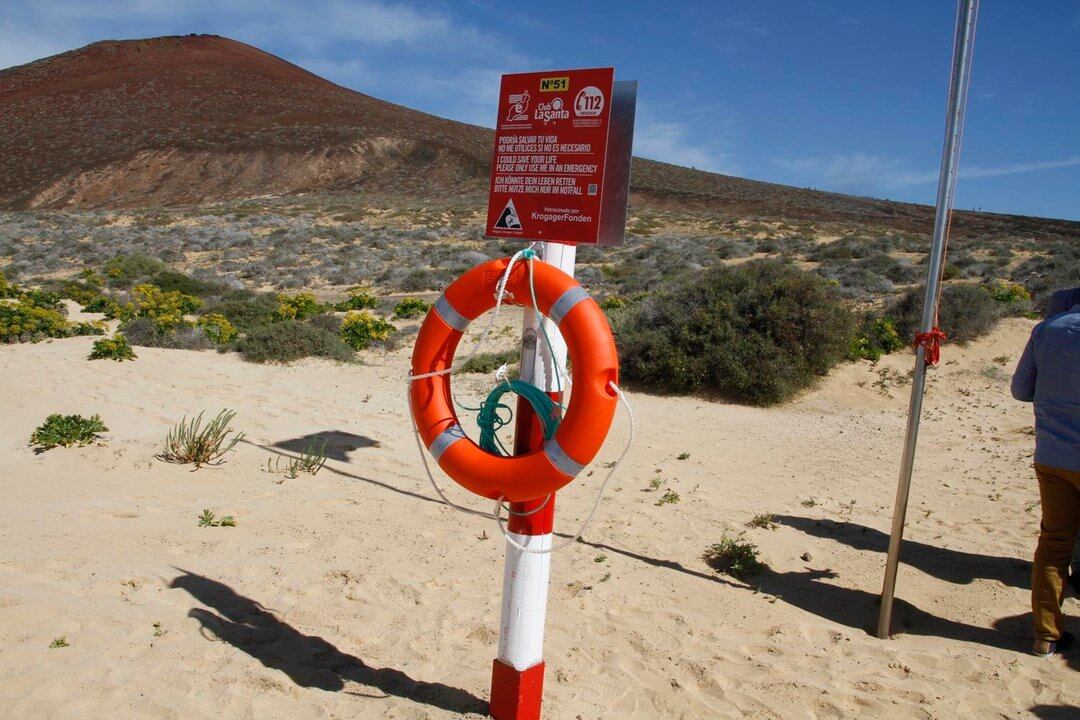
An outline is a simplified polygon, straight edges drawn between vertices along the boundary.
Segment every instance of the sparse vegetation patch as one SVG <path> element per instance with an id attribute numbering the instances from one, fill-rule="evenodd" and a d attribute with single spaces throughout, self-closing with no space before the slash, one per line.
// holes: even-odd
<path id="1" fill-rule="evenodd" d="M 718 543 L 709 546 L 703 554 L 702 559 L 716 572 L 726 574 L 738 579 L 742 579 L 760 572 L 765 568 L 765 564 L 760 561 L 756 545 L 742 539 L 742 535 L 730 536 L 725 532 Z"/>
<path id="2" fill-rule="evenodd" d="M 29 444 L 39 453 L 58 447 L 83 446 L 98 440 L 100 433 L 109 431 L 98 414 L 93 415 L 89 419 L 77 414 L 67 415 L 53 414 L 48 416 L 44 423 L 36 428 L 32 433 Z"/>
<path id="3" fill-rule="evenodd" d="M 196 470 L 205 465 L 221 465 L 224 461 L 224 455 L 235 447 L 245 436 L 243 432 L 236 433 L 229 425 L 235 416 L 235 411 L 223 410 L 203 427 L 203 413 L 190 420 L 185 417 L 169 431 L 165 439 L 163 449 L 156 457 L 165 462 L 181 464 L 194 464 Z"/>

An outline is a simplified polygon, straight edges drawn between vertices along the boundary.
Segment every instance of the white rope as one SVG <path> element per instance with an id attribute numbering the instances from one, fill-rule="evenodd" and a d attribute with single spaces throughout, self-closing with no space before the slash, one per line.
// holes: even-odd
<path id="1" fill-rule="evenodd" d="M 414 432 L 414 436 L 420 457 L 425 471 L 432 487 L 443 503 L 461 512 L 487 518 L 493 518 L 493 515 L 454 503 L 446 496 L 436 482 L 427 460 L 427 454 L 421 440 L 419 429 L 416 423 L 413 411 L 411 392 L 408 392 L 408 399 L 410 422 Z"/>
<path id="2" fill-rule="evenodd" d="M 516 541 L 506 528 L 501 515 L 503 496 L 496 501 L 494 515 L 495 521 L 507 542 L 522 552 L 541 555 L 550 554 L 570 546 L 580 539 L 591 523 L 602 501 L 604 490 L 625 458 L 635 438 L 636 427 L 632 409 L 623 392 L 614 382 L 609 382 L 609 386 L 616 392 L 628 416 L 629 422 L 629 435 L 626 445 L 598 489 L 597 495 L 588 515 L 575 535 L 547 549 L 536 549 L 527 547 Z"/>
<path id="3" fill-rule="evenodd" d="M 459 360 L 447 368 L 441 370 L 418 374 L 408 373 L 407 378 L 409 383 L 415 380 L 424 379 L 453 373 L 473 359 L 489 338 L 501 311 L 504 297 L 508 294 L 506 288 L 513 267 L 528 251 L 533 250 L 534 242 L 527 247 L 517 252 L 511 257 L 506 269 L 497 284 L 495 295 L 496 303 L 493 314 L 488 320 L 484 328 L 463 360 Z"/>

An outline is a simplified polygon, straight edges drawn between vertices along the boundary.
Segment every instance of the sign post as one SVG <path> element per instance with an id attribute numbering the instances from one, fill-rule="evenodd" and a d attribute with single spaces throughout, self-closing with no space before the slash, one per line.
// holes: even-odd
<path id="1" fill-rule="evenodd" d="M 509 74 L 502 77 L 493 156 L 486 235 L 539 241 L 538 257 L 572 276 L 575 268 L 576 244 L 621 244 L 625 226 L 637 82 L 615 82 L 613 68 Z M 544 676 L 543 643 L 551 557 L 555 497 L 510 505 L 508 531 L 517 543 L 536 552 L 527 552 L 506 542 L 498 653 L 493 663 L 490 715 L 496 720 L 540 720 Z M 566 346 L 556 324 L 527 307 L 524 314 L 520 378 L 547 392 L 558 404 L 562 402 L 559 377 L 566 378 Z M 542 426 L 527 401 L 519 397 L 515 425 L 514 454 L 524 454 L 543 447 Z M 552 346 L 546 348 L 545 333 Z"/>

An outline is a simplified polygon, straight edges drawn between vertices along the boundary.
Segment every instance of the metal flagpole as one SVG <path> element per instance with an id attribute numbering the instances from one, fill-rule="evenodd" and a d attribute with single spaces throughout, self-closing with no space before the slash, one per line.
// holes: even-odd
<path id="1" fill-rule="evenodd" d="M 958 5 L 944 143 L 936 204 L 936 210 L 920 336 L 924 337 L 935 328 L 941 277 L 949 223 L 954 198 L 963 123 L 971 72 L 972 57 L 979 0 L 959 0 Z M 927 366 L 925 345 L 920 342 L 917 347 L 904 448 L 894 510 L 877 630 L 877 636 L 884 639 L 890 635 L 894 595 L 924 393 Z"/>

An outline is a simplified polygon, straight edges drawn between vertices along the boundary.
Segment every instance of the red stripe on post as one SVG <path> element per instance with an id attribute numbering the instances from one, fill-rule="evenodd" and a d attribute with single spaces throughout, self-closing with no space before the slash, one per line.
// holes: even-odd
<path id="1" fill-rule="evenodd" d="M 540 720 L 545 664 L 541 662 L 523 671 L 519 671 L 495 659 L 493 663 L 492 680 L 492 693 L 488 714 L 495 720 Z"/>

